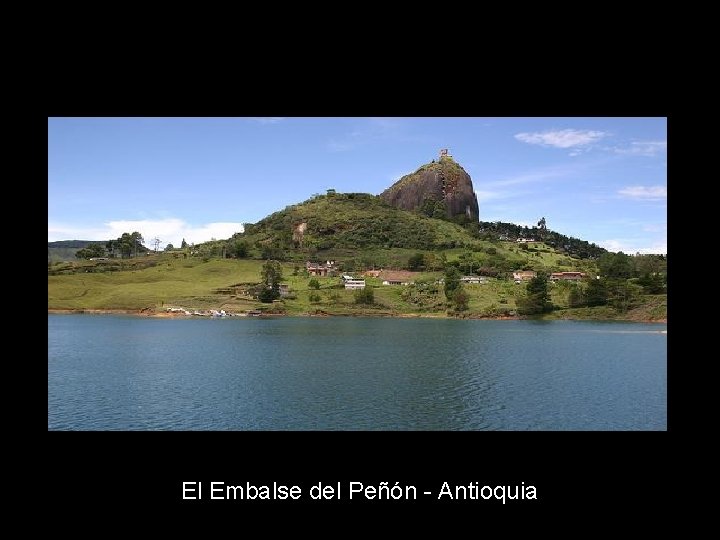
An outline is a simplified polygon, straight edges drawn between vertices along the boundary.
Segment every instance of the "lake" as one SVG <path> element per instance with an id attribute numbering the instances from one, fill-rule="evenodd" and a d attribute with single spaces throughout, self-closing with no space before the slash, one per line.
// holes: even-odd
<path id="1" fill-rule="evenodd" d="M 512 321 L 378 318 L 285 318 L 167 319 L 106 315 L 48 315 L 48 430 L 667 430 L 667 337 L 665 324 L 576 321 Z"/>

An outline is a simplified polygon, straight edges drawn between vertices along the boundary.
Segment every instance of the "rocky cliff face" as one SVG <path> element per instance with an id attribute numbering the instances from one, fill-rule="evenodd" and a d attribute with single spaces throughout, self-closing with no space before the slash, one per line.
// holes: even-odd
<path id="1" fill-rule="evenodd" d="M 479 221 L 478 203 L 470 177 L 465 170 L 450 157 L 442 157 L 439 162 L 426 164 L 413 173 L 403 177 L 379 196 L 388 203 L 398 208 L 420 212 L 431 217 L 440 217 L 455 218 L 463 216 L 472 221 Z"/>

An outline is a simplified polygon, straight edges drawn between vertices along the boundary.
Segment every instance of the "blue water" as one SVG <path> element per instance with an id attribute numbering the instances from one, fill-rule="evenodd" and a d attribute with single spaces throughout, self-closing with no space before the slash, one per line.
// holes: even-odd
<path id="1" fill-rule="evenodd" d="M 303 318 L 159 319 L 102 315 L 48 315 L 48 429 L 56 430 L 667 430 L 667 337 L 665 324 L 563 321 L 498 321 L 366 318 Z"/>

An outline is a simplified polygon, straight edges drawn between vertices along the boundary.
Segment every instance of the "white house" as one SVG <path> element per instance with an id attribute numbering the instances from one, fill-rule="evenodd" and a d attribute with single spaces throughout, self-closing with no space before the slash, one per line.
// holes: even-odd
<path id="1" fill-rule="evenodd" d="M 345 288 L 346 290 L 353 289 L 364 289 L 365 287 L 365 280 L 353 279 L 347 279 L 349 280 L 345 280 Z"/>
<path id="2" fill-rule="evenodd" d="M 471 284 L 480 284 L 487 283 L 487 279 L 486 277 L 474 276 L 462 276 L 460 280 L 462 283 Z"/>

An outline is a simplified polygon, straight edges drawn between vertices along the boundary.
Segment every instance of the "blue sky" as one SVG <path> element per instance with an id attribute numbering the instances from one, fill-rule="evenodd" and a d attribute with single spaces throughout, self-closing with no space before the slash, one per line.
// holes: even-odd
<path id="1" fill-rule="evenodd" d="M 665 118 L 539 118 L 265 118 L 48 118 L 48 240 L 104 240 L 138 229 L 147 240 L 160 237 L 162 247 L 185 239 L 191 243 L 224 238 L 271 213 L 331 188 L 341 192 L 366 192 L 378 194 L 402 176 L 435 158 L 443 147 L 469 172 L 478 196 L 481 220 L 533 225 L 544 215 L 551 230 L 594 242 L 613 251 L 667 253 L 667 122 Z"/>

